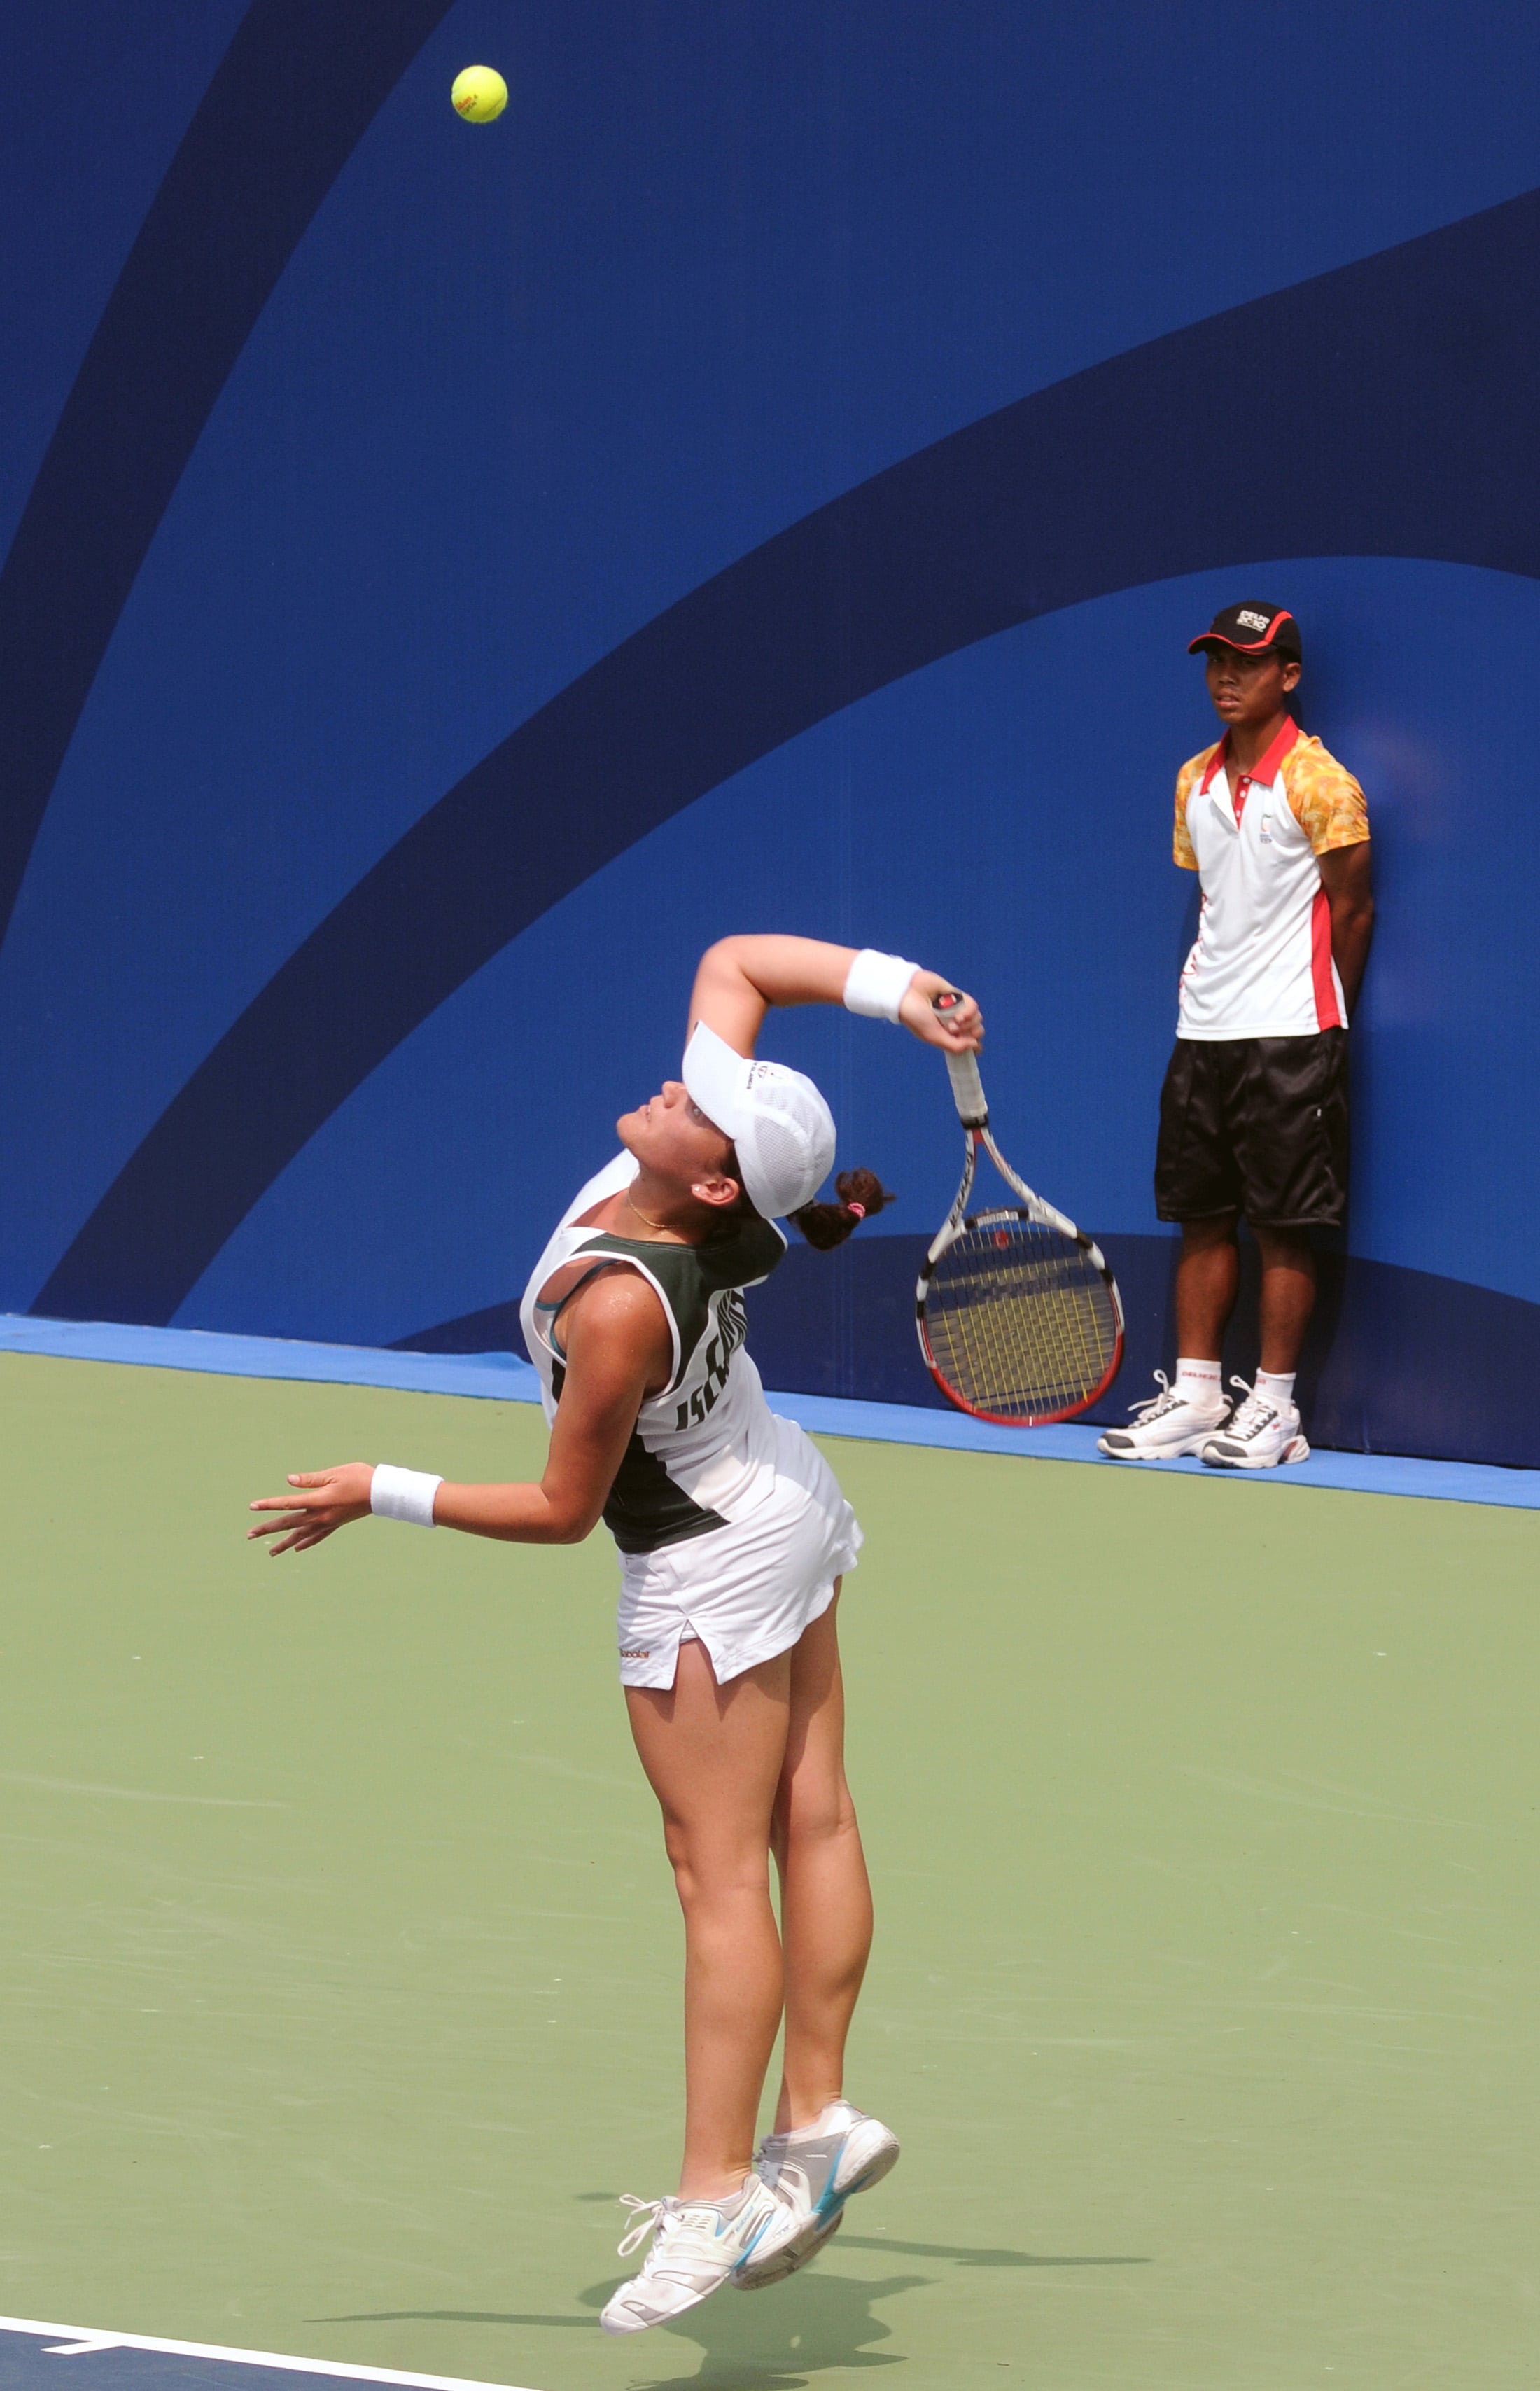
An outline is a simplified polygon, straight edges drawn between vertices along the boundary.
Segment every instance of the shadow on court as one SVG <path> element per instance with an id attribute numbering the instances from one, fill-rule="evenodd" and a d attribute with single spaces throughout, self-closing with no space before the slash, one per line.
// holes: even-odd
<path id="1" fill-rule="evenodd" d="M 661 2358 L 661 2335 L 693 2345 L 701 2352 L 699 2365 L 687 2373 L 649 2381 L 648 2391 L 795 2391 L 813 2375 L 834 2370 L 880 2367 L 907 2362 L 903 2354 L 881 2349 L 894 2329 L 875 2312 L 878 2304 L 927 2285 L 936 2278 L 912 2273 L 868 2279 L 809 2269 L 792 2285 L 763 2295 L 723 2292 L 647 2338 L 647 2346 Z M 905 2257 L 940 2259 L 975 2268 L 1143 2267 L 1152 2262 L 1138 2256 L 1040 2255 L 1010 2249 L 932 2244 L 843 2234 L 840 2246 Z M 524 2329 L 592 2330 L 616 2282 L 610 2280 L 580 2294 L 588 2314 L 411 2309 L 310 2320 L 317 2323 L 427 2321 Z"/>
<path id="2" fill-rule="evenodd" d="M 933 2278 L 905 2273 L 872 2280 L 808 2271 L 796 2286 L 755 2295 L 725 2290 L 671 2325 L 637 2338 L 638 2354 L 645 2341 L 654 2365 L 664 2362 L 662 2337 L 696 2346 L 700 2361 L 679 2374 L 648 2379 L 648 2391 L 795 2391 L 814 2374 L 842 2368 L 851 2370 L 905 2363 L 902 2355 L 872 2347 L 892 2337 L 892 2328 L 874 2312 L 875 2305 L 923 2286 Z M 558 2315 L 526 2312 L 402 2311 L 311 2320 L 317 2323 L 409 2321 L 479 2323 L 507 2328 L 558 2328 L 596 2331 L 597 2314 L 620 2278 L 586 2289 L 580 2296 L 590 2315 Z"/>
<path id="3" fill-rule="evenodd" d="M 982 2268 L 1087 2268 L 1148 2266 L 1153 2262 L 1147 2256 L 1123 2255 L 1044 2255 L 1000 2248 L 971 2248 L 927 2243 L 887 2237 L 874 2238 L 841 2233 L 840 2245 L 842 2250 L 862 2249 L 915 2257 L 950 2260 L 961 2266 Z"/>

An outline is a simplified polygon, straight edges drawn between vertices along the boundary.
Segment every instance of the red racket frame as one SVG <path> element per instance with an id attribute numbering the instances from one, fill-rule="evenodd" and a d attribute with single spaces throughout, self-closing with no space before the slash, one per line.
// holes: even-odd
<path id="1" fill-rule="evenodd" d="M 948 1219 L 930 1247 L 916 1287 L 917 1330 L 925 1364 L 938 1388 L 956 1409 L 988 1424 L 1018 1428 L 1049 1425 L 1078 1417 L 1097 1402 L 1112 1384 L 1123 1363 L 1125 1340 L 1125 1315 L 1115 1279 L 1098 1247 L 1066 1217 L 1035 1195 L 1004 1159 L 990 1131 L 988 1109 L 975 1054 L 970 1052 L 946 1055 L 955 1101 L 965 1132 L 966 1155 L 963 1175 Z M 1080 1247 L 1101 1277 L 1112 1303 L 1116 1332 L 1111 1360 L 1097 1386 L 1074 1403 L 1025 1419 L 1005 1416 L 974 1405 L 951 1386 L 934 1361 L 926 1329 L 925 1302 L 933 1267 L 958 1235 L 972 1227 L 986 1226 L 992 1219 L 1020 1218 L 1051 1230 Z M 1021 1200 L 1020 1205 L 970 1215 L 967 1210 L 981 1149 L 986 1153 L 1004 1182 Z M 933 999 L 938 1012 L 945 1012 L 949 999 Z"/>

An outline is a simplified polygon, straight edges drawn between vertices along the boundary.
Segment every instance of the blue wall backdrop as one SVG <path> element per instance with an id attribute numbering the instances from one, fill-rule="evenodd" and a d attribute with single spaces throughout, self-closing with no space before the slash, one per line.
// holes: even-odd
<path id="1" fill-rule="evenodd" d="M 991 1018 L 989 1080 L 1007 1151 L 1109 1245 L 1131 1301 L 1130 1359 L 1102 1414 L 1117 1417 L 1165 1362 L 1171 1253 L 1149 1191 L 1155 1114 L 1193 891 L 1169 863 L 1171 780 L 1211 725 L 1188 638 L 1221 602 L 1255 592 L 1293 605 L 1308 641 L 1303 715 L 1369 791 L 1381 922 L 1354 1044 L 1356 1182 L 1305 1369 L 1317 1441 L 1539 1466 L 1540 1260 L 1529 1233 L 1540 1139 L 1530 682 L 1540 639 L 1540 20 L 1529 5 L 1304 0 L 1283 18 L 1159 0 L 32 0 L 0 21 L 0 1309 L 376 1343 L 494 1347 L 556 1208 L 609 1150 L 613 1116 L 675 1067 L 693 957 L 725 929 L 781 926 L 920 953 L 978 990 Z M 837 1104 L 843 1158 L 881 1168 L 902 1200 L 837 1259 L 797 1252 L 754 1306 L 752 1338 L 772 1384 L 927 1402 L 908 1315 L 917 1252 L 950 1196 L 957 1142 L 940 1066 L 882 1027 L 811 1015 L 775 1022 L 769 1049 L 816 1071 Z M 463 126 L 447 87 L 472 58 L 500 66 L 513 96 L 497 126 Z"/>

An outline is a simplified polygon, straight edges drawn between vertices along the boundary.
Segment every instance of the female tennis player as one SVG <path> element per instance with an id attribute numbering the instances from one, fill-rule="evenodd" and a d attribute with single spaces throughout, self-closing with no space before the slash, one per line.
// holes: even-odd
<path id="1" fill-rule="evenodd" d="M 581 1542 L 603 1516 L 621 1552 L 620 1670 L 636 1750 L 659 1803 L 686 1927 L 686 2133 L 677 2196 L 623 2204 L 635 2212 L 621 2255 L 654 2235 L 648 2257 L 602 2312 L 607 2332 L 629 2333 L 680 2314 L 728 2281 L 751 2288 L 792 2273 L 838 2229 L 846 2199 L 885 2176 L 899 2154 L 894 2135 L 842 2099 L 843 2050 L 872 1936 L 870 1892 L 842 1759 L 843 1705 L 834 1609 L 862 1533 L 825 1460 L 796 1426 L 771 1414 L 745 1345 L 744 1289 L 765 1280 L 787 1249 L 776 1218 L 789 1217 L 815 1247 L 834 1247 L 888 1198 L 869 1171 L 841 1174 L 837 1206 L 814 1201 L 834 1158 L 835 1124 L 811 1079 L 752 1055 L 767 1009 L 825 1001 L 904 1025 L 926 1044 L 958 1053 L 981 1044 L 982 1022 L 970 998 L 939 1018 L 930 1001 L 952 984 L 900 958 L 788 937 L 733 937 L 708 950 L 696 975 L 683 1076 L 616 1124 L 623 1152 L 579 1192 L 535 1267 L 521 1309 L 524 1337 L 542 1379 L 552 1441 L 539 1485 L 464 1485 L 390 1466 L 352 1465 L 289 1479 L 289 1492 L 250 1506 L 276 1517 L 248 1531 L 278 1553 L 304 1551 L 369 1513 L 528 1544 Z M 785 2016 L 784 2070 L 775 2130 L 754 2153 L 754 2125 L 776 2029 Z M 772 1851 L 782 1887 L 779 1934 L 768 1891 Z"/>

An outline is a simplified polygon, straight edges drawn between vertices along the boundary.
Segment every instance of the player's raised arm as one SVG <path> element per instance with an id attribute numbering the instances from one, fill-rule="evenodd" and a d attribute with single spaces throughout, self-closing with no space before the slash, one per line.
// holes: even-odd
<path id="1" fill-rule="evenodd" d="M 688 1028 L 702 1021 L 739 1054 L 751 1055 L 767 1010 L 823 1002 L 904 1026 L 923 1042 L 952 1052 L 971 1051 L 982 1042 L 982 1020 L 976 1002 L 967 995 L 943 1019 L 932 1010 L 932 998 L 954 990 L 953 980 L 903 958 L 788 935 L 760 934 L 730 937 L 715 943 L 702 957 L 692 991 Z"/>

